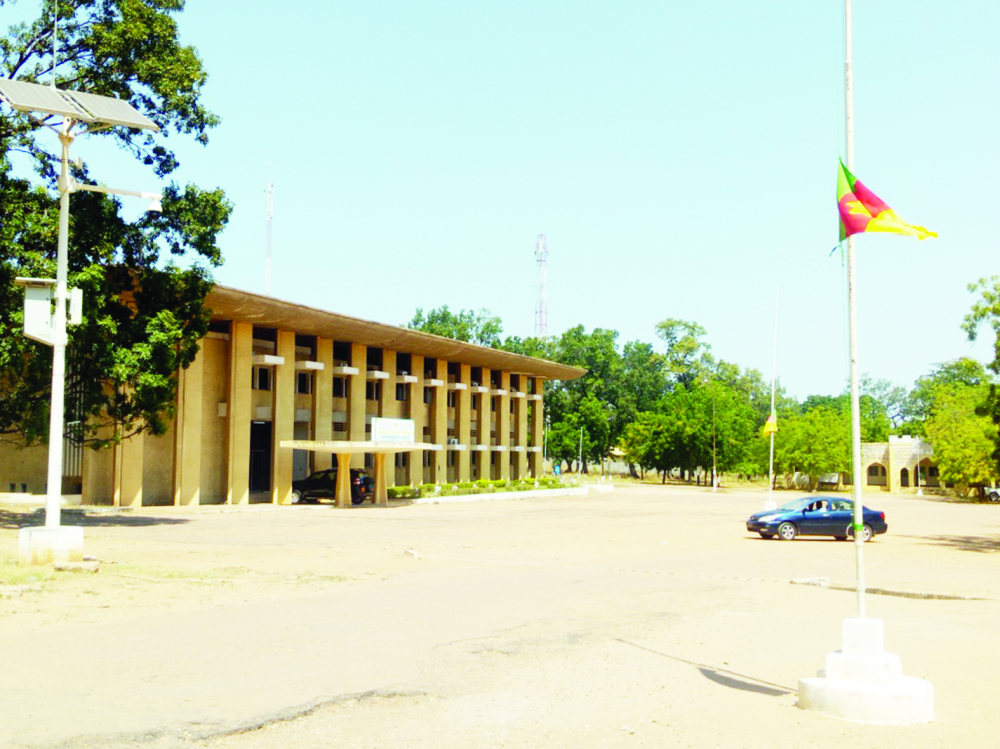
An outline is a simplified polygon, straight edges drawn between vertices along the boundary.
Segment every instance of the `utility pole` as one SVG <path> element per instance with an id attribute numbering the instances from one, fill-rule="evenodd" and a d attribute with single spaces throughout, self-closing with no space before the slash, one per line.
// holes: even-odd
<path id="1" fill-rule="evenodd" d="M 547 261 L 548 253 L 546 235 L 538 234 L 535 249 L 535 255 L 537 267 L 537 285 L 538 293 L 535 314 L 535 337 L 544 338 L 548 335 L 547 330 Z"/>

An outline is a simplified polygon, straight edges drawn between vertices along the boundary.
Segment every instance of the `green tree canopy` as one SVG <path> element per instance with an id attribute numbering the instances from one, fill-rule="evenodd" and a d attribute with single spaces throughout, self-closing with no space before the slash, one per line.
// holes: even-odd
<path id="1" fill-rule="evenodd" d="M 232 210 L 222 191 L 168 183 L 163 188 L 162 213 L 128 221 L 121 215 L 118 198 L 86 191 L 72 196 L 69 244 L 69 284 L 84 291 L 84 321 L 71 329 L 67 355 L 67 419 L 85 424 L 85 438 L 97 445 L 145 430 L 162 435 L 174 410 L 177 370 L 191 364 L 209 320 L 203 301 L 211 286 L 210 269 L 223 261 L 216 240 Z M 183 0 L 79 0 L 59 2 L 59 59 L 54 72 L 50 53 L 54 2 L 47 0 L 36 20 L 11 26 L 0 40 L 0 77 L 44 83 L 54 74 L 60 87 L 125 99 L 163 128 L 160 135 L 117 126 L 89 136 L 110 139 L 152 171 L 150 177 L 168 177 L 180 164 L 167 143 L 168 135 L 183 135 L 204 143 L 218 119 L 201 104 L 201 90 L 207 76 L 194 49 L 181 44 L 174 16 L 183 9 Z M 22 291 L 12 285 L 15 276 L 55 277 L 58 206 L 56 191 L 58 141 L 50 130 L 34 118 L 0 106 L 0 373 L 0 434 L 26 445 L 46 438 L 52 354 L 48 347 L 22 336 Z M 86 166 L 73 166 L 73 178 L 82 184 L 96 182 Z"/>
<path id="2" fill-rule="evenodd" d="M 461 310 L 457 313 L 451 311 L 446 304 L 425 313 L 421 307 L 417 309 L 412 319 L 405 325 L 409 328 L 462 341 L 495 348 L 501 347 L 502 323 L 499 317 L 493 316 L 487 309 L 481 309 L 477 312 L 470 310 Z"/>
<path id="3" fill-rule="evenodd" d="M 991 457 L 997 441 L 997 427 L 987 415 L 977 415 L 988 396 L 989 389 L 986 383 L 974 385 L 953 382 L 939 384 L 933 388 L 930 414 L 926 422 L 926 434 L 934 449 L 934 456 L 942 480 L 955 486 L 963 494 L 971 487 L 990 484 L 1000 476 L 996 464 Z"/>

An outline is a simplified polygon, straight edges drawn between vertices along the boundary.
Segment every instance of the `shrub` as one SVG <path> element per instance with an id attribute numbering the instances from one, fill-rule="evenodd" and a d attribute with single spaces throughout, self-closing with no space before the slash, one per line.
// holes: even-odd
<path id="1" fill-rule="evenodd" d="M 412 487 L 403 485 L 405 486 L 395 486 L 387 488 L 387 494 L 390 499 L 414 499 L 422 496 L 421 491 L 419 487 Z"/>

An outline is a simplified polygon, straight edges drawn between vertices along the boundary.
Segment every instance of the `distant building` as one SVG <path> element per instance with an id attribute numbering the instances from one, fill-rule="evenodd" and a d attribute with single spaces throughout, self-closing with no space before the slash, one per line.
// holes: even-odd
<path id="1" fill-rule="evenodd" d="M 117 506 L 282 503 L 290 502 L 292 481 L 334 464 L 332 453 L 281 448 L 282 440 L 369 442 L 373 416 L 413 420 L 415 442 L 428 447 L 394 454 L 385 467 L 387 484 L 438 483 L 539 476 L 543 469 L 544 382 L 579 378 L 586 370 L 390 325 L 367 321 L 217 285 L 206 299 L 212 322 L 194 364 L 179 373 L 177 412 L 171 428 L 161 437 L 140 435 L 99 453 L 66 442 L 63 493 L 81 493 L 84 502 L 110 503 Z M 47 447 L 20 449 L 0 445 L 0 491 L 45 492 Z M 351 456 L 353 468 L 373 467 L 372 452 Z"/>
<path id="2" fill-rule="evenodd" d="M 866 487 L 881 487 L 888 491 L 895 492 L 906 488 L 916 489 L 915 472 L 919 463 L 919 487 L 936 488 L 940 486 L 937 466 L 933 458 L 933 447 L 919 438 L 906 436 L 900 437 L 890 435 L 888 443 L 862 443 L 862 461 Z"/>

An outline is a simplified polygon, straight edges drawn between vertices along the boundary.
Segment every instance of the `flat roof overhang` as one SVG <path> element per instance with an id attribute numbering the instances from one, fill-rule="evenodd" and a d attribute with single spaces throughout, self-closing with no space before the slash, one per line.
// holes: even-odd
<path id="1" fill-rule="evenodd" d="M 259 326 L 287 330 L 303 335 L 313 335 L 329 339 L 363 344 L 395 351 L 554 380 L 574 380 L 585 374 L 586 369 L 504 351 L 405 328 L 351 317 L 267 296 L 216 285 L 208 295 L 206 303 L 213 319 L 247 322 Z"/>

